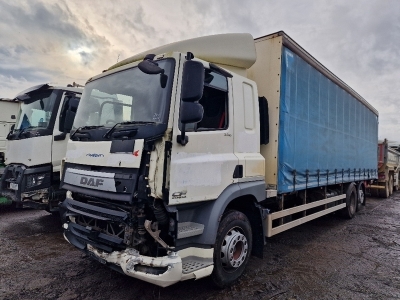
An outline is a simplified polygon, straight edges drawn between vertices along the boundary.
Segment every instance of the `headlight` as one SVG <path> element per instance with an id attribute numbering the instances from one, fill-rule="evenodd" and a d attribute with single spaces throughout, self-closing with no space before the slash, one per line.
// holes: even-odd
<path id="1" fill-rule="evenodd" d="M 31 174 L 27 176 L 26 187 L 29 188 L 33 188 L 31 187 L 42 185 L 42 184 L 48 175 L 49 174 L 43 173 L 41 174 Z"/>

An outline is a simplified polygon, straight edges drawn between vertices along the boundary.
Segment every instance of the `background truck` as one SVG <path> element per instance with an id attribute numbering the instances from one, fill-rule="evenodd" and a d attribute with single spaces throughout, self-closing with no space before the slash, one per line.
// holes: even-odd
<path id="1" fill-rule="evenodd" d="M 395 191 L 399 190 L 400 153 L 398 152 L 396 147 L 392 147 L 388 144 L 388 140 L 384 139 L 383 141 L 379 141 L 378 146 L 378 178 L 370 187 L 372 193 L 376 193 L 379 197 L 388 198 Z"/>
<path id="2" fill-rule="evenodd" d="M 16 119 L 19 109 L 19 102 L 12 99 L 4 98 L 0 98 L 0 165 L 4 164 L 6 148 L 6 139 L 7 135 L 11 129 L 11 126 L 15 124 Z"/>
<path id="3" fill-rule="evenodd" d="M 82 89 L 71 86 L 65 87 L 57 87 L 44 84 L 27 89 L 14 98 L 21 103 L 15 126 L 7 135 L 7 149 L 5 161 L 7 165 L 1 178 L 0 192 L 3 197 L 7 197 L 20 207 L 24 205 L 36 208 L 46 209 L 50 212 L 55 212 L 59 201 L 65 199 L 65 191 L 59 190 L 61 160 L 65 155 L 68 138 L 80 99 Z"/>
<path id="4" fill-rule="evenodd" d="M 156 48 L 134 56 L 111 67 L 106 71 L 87 80 L 62 169 L 61 187 L 67 190 L 67 197 L 60 207 L 65 239 L 97 261 L 130 276 L 162 286 L 167 286 L 183 280 L 200 278 L 210 275 L 217 286 L 223 287 L 234 283 L 242 274 L 251 254 L 262 257 L 266 238 L 326 214 L 338 211 L 348 218 L 353 218 L 360 204 L 364 204 L 366 184 L 377 178 L 378 113 L 370 104 L 316 60 L 282 31 L 253 40 L 250 34 L 225 34 L 192 39 Z"/>

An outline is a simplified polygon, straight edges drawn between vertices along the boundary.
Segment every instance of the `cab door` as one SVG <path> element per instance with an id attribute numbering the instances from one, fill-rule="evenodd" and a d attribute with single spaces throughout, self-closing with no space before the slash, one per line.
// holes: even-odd
<path id="1" fill-rule="evenodd" d="M 179 120 L 179 109 L 182 101 L 177 101 L 175 106 L 174 125 L 170 164 L 169 193 L 169 204 L 174 204 L 194 202 L 216 199 L 226 187 L 232 184 L 235 170 L 238 160 L 234 153 L 233 126 L 233 104 L 231 83 L 230 78 L 214 70 L 206 69 L 203 95 L 199 102 L 203 106 L 204 112 L 203 119 L 198 123 L 186 124 L 186 135 L 189 142 L 184 146 L 177 142 L 178 136 L 181 132 L 182 125 Z"/>

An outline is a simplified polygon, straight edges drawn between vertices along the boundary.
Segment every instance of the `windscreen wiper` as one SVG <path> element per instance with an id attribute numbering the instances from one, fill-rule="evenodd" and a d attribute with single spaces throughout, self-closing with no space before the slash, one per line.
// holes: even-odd
<path id="1" fill-rule="evenodd" d="M 98 128 L 103 127 L 105 126 L 103 125 L 94 125 L 92 126 L 83 126 L 78 128 L 71 134 L 70 139 L 72 139 L 76 133 L 78 133 L 82 131 L 83 130 L 89 130 Z"/>
<path id="2" fill-rule="evenodd" d="M 20 129 L 19 134 L 18 132 L 17 138 L 21 138 L 20 137 L 22 134 L 23 133 L 28 129 L 37 128 L 34 126 L 30 126 Z"/>
<path id="3" fill-rule="evenodd" d="M 151 124 L 155 124 L 155 122 L 147 121 L 128 121 L 124 122 L 119 122 L 117 123 L 106 132 L 103 136 L 103 138 L 105 138 L 109 139 L 111 134 L 113 133 L 117 125 L 121 126 L 122 125 L 140 125 Z M 137 132 L 137 129 L 136 130 Z"/>

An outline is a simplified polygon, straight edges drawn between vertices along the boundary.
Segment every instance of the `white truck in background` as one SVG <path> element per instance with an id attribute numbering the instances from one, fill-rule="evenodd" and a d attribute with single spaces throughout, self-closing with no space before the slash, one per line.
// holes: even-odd
<path id="1" fill-rule="evenodd" d="M 58 202 L 65 198 L 65 192 L 59 189 L 61 161 L 65 154 L 70 132 L 83 89 L 70 85 L 66 87 L 51 86 L 47 84 L 41 84 L 25 90 L 16 96 L 15 100 L 20 102 L 20 109 L 14 128 L 7 134 L 7 149 L 5 161 L 6 165 L 0 183 L 0 194 L 14 202 L 17 207 L 27 206 L 39 209 L 45 209 L 52 213 L 58 211 Z"/>
<path id="2" fill-rule="evenodd" d="M 339 211 L 347 218 L 353 218 L 360 206 L 365 204 L 365 187 L 377 177 L 378 112 L 367 101 L 339 79 L 282 31 L 253 40 L 251 34 L 225 34 L 192 39 L 152 49 L 123 61 L 87 81 L 73 127 L 61 173 L 60 187 L 67 190 L 66 200 L 59 206 L 66 240 L 92 258 L 127 275 L 161 286 L 166 286 L 188 279 L 198 279 L 210 275 L 217 286 L 224 287 L 232 284 L 242 275 L 251 254 L 262 257 L 266 238 L 332 212 Z M 94 97 L 99 92 L 103 98 Z"/>
<path id="3" fill-rule="evenodd" d="M 12 127 L 16 121 L 16 117 L 19 111 L 19 107 L 20 103 L 14 99 L 4 98 L 0 98 L 0 165 L 3 165 L 5 161 L 6 145 L 6 138 Z"/>

